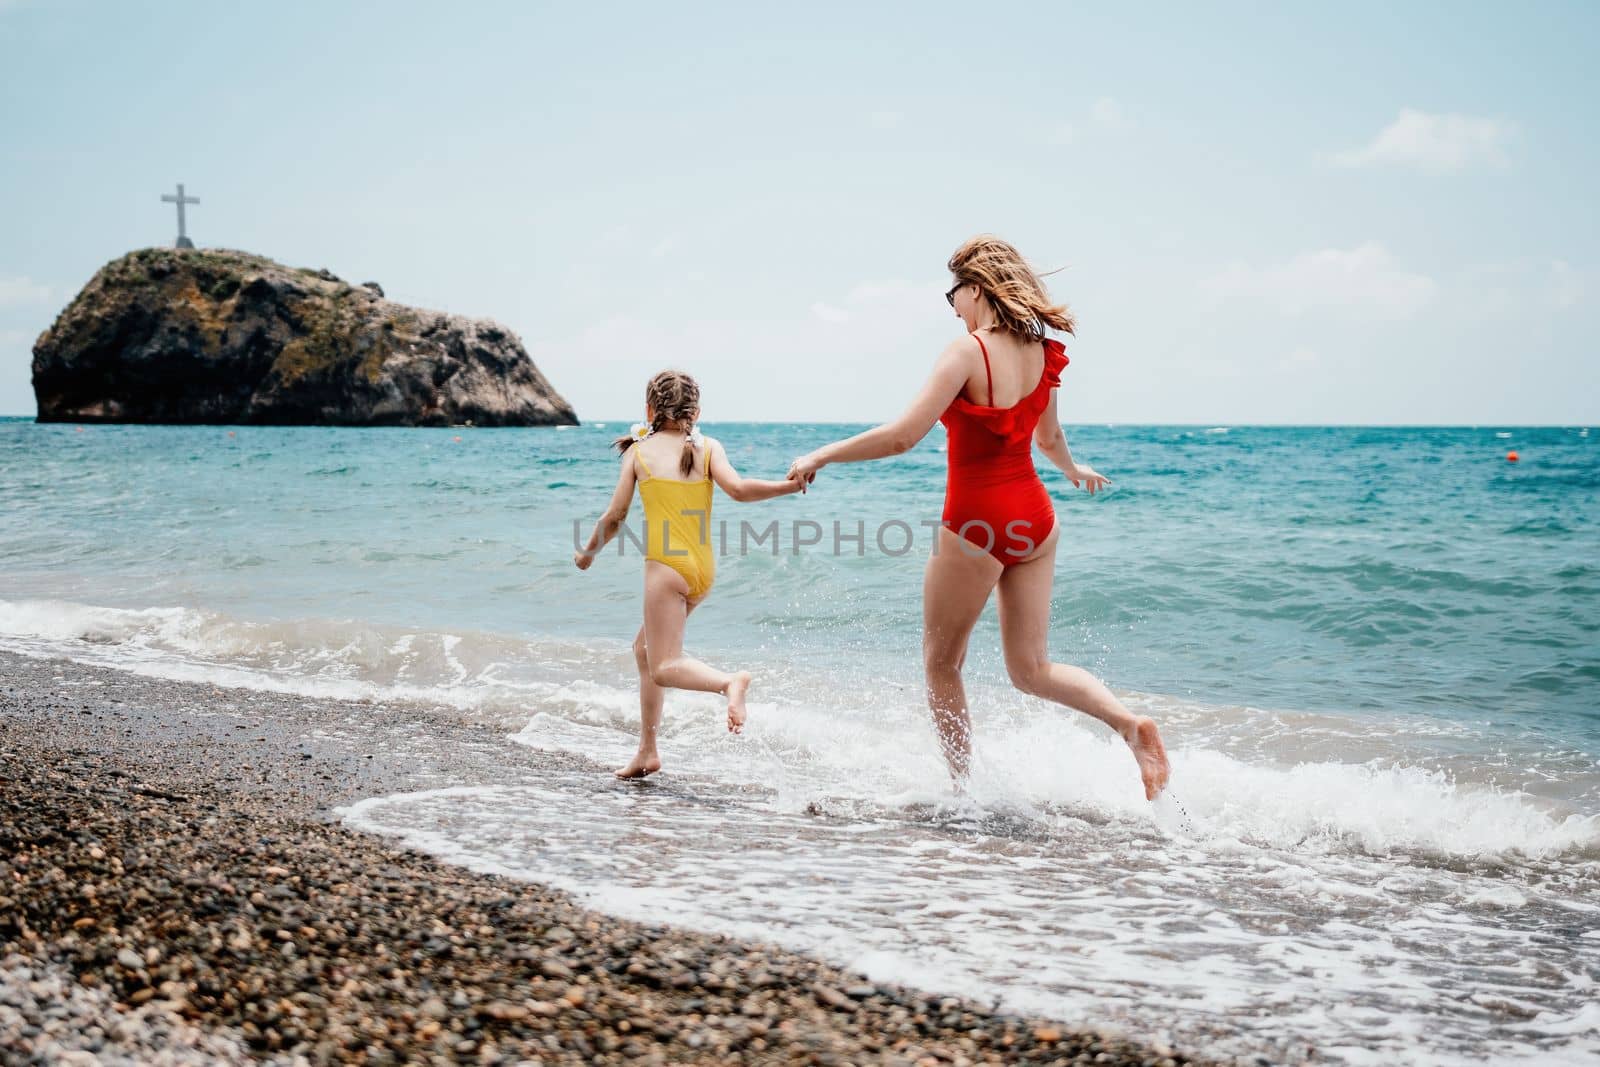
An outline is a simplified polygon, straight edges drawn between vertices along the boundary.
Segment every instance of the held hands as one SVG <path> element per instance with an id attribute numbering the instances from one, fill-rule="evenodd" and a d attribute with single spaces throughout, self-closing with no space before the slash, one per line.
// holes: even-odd
<path id="1" fill-rule="evenodd" d="M 1064 472 L 1069 481 L 1076 487 L 1081 487 L 1085 489 L 1092 495 L 1110 484 L 1110 480 L 1097 472 L 1092 467 L 1082 464 L 1074 464 L 1071 468 Z"/>
<path id="2" fill-rule="evenodd" d="M 801 492 L 805 492 L 807 487 L 815 480 L 816 473 L 825 465 L 816 459 L 812 453 L 794 460 L 786 475 L 787 479 L 799 482 Z"/>

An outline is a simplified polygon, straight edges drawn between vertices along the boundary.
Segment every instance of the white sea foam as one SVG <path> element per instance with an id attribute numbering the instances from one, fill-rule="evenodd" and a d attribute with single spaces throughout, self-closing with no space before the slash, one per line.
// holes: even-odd
<path id="1" fill-rule="evenodd" d="M 774 661 L 765 668 L 744 736 L 728 735 L 717 697 L 672 694 L 661 741 L 669 770 L 641 786 L 578 773 L 364 800 L 343 812 L 350 825 L 389 835 L 475 869 L 557 883 L 616 913 L 777 940 L 865 969 L 878 978 L 961 992 L 1069 1020 L 1112 1020 L 1137 1032 L 1295 1059 L 1304 1041 L 1345 1062 L 1453 1062 L 1467 1053 L 1504 1061 L 1568 1062 L 1600 1051 L 1591 1001 L 1600 967 L 1600 829 L 1595 816 L 1452 772 L 1452 754 L 1482 744 L 1467 726 L 1385 733 L 1377 720 L 1200 705 L 1152 694 L 1128 694 L 1130 702 L 1168 723 L 1176 794 L 1187 814 L 1144 803 L 1127 749 L 1098 724 L 975 681 L 975 772 L 965 795 L 952 796 L 916 689 L 817 684 L 809 665 Z M 625 645 L 390 628 L 339 621 L 255 621 L 181 608 L 123 609 L 50 601 L 0 601 L 0 648 L 221 685 L 389 701 L 418 700 L 503 726 L 510 740 L 621 763 L 635 745 L 638 702 Z M 1540 768 L 1540 775 L 1582 773 L 1582 763 Z M 1233 1034 L 1220 1040 L 1209 1028 L 1220 1015 Z"/>
<path id="2" fill-rule="evenodd" d="M 1007 1008 L 1120 1028 L 1216 1053 L 1265 1051 L 1279 1062 L 1297 1062 L 1312 1045 L 1320 1056 L 1352 1063 L 1578 1062 L 1600 1050 L 1589 1003 L 1600 958 L 1600 942 L 1575 937 L 1557 902 L 1600 873 L 1595 861 L 1479 869 L 1214 837 L 1201 840 L 1170 838 L 1128 821 L 1092 823 L 1066 816 L 1040 823 L 971 800 L 936 811 L 792 811 L 746 786 L 682 775 L 636 785 L 574 775 L 489 787 L 455 788 L 363 800 L 340 812 L 352 827 L 383 834 L 472 869 L 556 884 L 617 915 L 771 940 L 862 969 L 876 979 L 1001 1000 Z"/>
<path id="3" fill-rule="evenodd" d="M 335 621 L 250 621 L 183 608 L 122 609 L 49 601 L 0 601 L 0 649 L 63 656 L 152 676 L 327 698 L 422 702 L 504 727 L 518 743 L 582 753 L 606 762 L 625 762 L 635 746 L 638 711 L 626 646 L 474 633 L 430 633 Z M 1129 698 L 1166 723 L 1175 770 L 1173 788 L 1192 824 L 1169 812 L 1157 821 L 1164 831 L 1330 853 L 1405 851 L 1460 858 L 1583 856 L 1600 849 L 1600 816 L 1468 776 L 1475 767 L 1442 755 L 1432 767 L 1408 730 L 1384 744 L 1373 722 L 1296 715 L 1279 731 L 1270 713 L 1206 707 L 1145 694 Z M 778 666 L 762 674 L 744 737 L 728 736 L 718 697 L 672 694 L 661 741 L 669 768 L 772 789 L 775 806 L 889 816 L 924 808 L 960 817 L 947 791 L 944 768 L 918 692 L 807 685 L 803 668 Z M 1068 819 L 1150 825 L 1150 814 L 1125 746 L 1100 725 L 1008 691 L 975 686 L 975 758 L 969 800 L 1041 826 Z M 1591 789 L 1582 761 L 1545 772 L 1567 775 L 1572 794 Z M 1342 746 L 1361 752 L 1360 762 L 1303 756 Z M 1457 731 L 1444 736 L 1441 752 L 1455 752 L 1473 739 Z M 1261 734 L 1275 735 L 1274 748 L 1254 743 Z"/>
<path id="4" fill-rule="evenodd" d="M 528 704 L 551 687 L 550 679 L 615 668 L 622 655 L 620 648 L 555 640 L 532 640 L 495 635 L 416 632 L 350 621 L 320 620 L 250 621 L 188 608 L 117 608 L 56 601 L 0 601 L 0 648 L 24 654 L 63 657 L 92 665 L 113 667 L 146 676 L 332 699 L 408 701 L 451 707 L 499 721 L 520 721 Z M 541 676 L 535 679 L 517 668 L 536 664 Z"/>

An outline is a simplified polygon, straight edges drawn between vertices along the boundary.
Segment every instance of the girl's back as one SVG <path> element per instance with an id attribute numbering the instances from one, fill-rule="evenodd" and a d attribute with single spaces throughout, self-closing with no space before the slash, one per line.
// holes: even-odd
<path id="1" fill-rule="evenodd" d="M 681 463 L 687 438 L 683 434 L 672 432 L 659 432 L 646 437 L 633 446 L 643 461 L 643 467 L 650 471 L 650 476 L 666 480 L 700 481 L 706 478 L 708 457 L 707 449 L 703 446 L 693 448 L 693 464 L 688 474 L 682 472 Z"/>

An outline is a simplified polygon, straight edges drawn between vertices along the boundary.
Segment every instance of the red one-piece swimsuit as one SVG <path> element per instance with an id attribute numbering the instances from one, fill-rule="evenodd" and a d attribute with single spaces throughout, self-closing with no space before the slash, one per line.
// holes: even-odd
<path id="1" fill-rule="evenodd" d="M 1044 339 L 1044 369 L 1035 388 L 1015 404 L 1006 408 L 978 405 L 958 395 L 940 417 L 947 431 L 947 486 L 942 522 L 965 540 L 992 555 L 1005 567 L 1019 563 L 1050 535 L 1055 523 L 1055 511 L 1032 458 L 1032 435 L 1050 399 L 1050 391 L 1060 385 L 1059 373 L 1069 362 L 1060 341 Z M 982 350 L 991 401 L 993 393 L 988 353 L 981 337 L 973 333 Z"/>

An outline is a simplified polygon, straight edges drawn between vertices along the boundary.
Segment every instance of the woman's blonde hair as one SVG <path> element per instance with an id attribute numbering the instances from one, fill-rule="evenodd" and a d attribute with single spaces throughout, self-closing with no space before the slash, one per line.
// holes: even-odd
<path id="1" fill-rule="evenodd" d="M 688 374 L 674 370 L 666 370 L 655 375 L 646 385 L 645 402 L 654 415 L 649 429 L 653 432 L 671 428 L 688 435 L 698 418 L 700 397 L 698 384 Z M 680 461 L 680 471 L 683 476 L 690 475 L 694 464 L 694 445 L 692 440 L 686 438 Z M 638 440 L 630 434 L 615 439 L 613 445 L 621 453 L 625 453 Z"/>
<path id="2" fill-rule="evenodd" d="M 995 312 L 999 328 L 1028 339 L 1043 339 L 1046 327 L 1068 333 L 1075 333 L 1075 321 L 1065 304 L 1053 304 L 1040 278 L 1011 244 L 993 235 L 985 234 L 968 239 L 951 256 L 946 267 L 960 284 L 976 284 Z"/>

